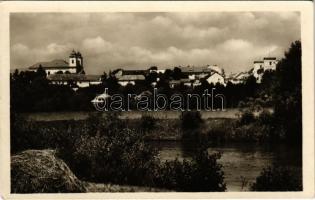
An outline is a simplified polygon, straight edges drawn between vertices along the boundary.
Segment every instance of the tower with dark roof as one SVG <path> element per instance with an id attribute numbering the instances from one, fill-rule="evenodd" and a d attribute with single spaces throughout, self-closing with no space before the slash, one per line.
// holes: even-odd
<path id="1" fill-rule="evenodd" d="M 80 52 L 79 51 L 77 52 L 73 50 L 70 55 L 69 58 L 69 67 L 76 67 L 76 73 L 81 73 L 83 70 L 83 58 Z"/>

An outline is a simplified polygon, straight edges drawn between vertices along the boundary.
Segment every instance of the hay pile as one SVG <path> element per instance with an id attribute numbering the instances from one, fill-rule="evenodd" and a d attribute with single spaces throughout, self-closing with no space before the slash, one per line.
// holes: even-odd
<path id="1" fill-rule="evenodd" d="M 11 157 L 11 193 L 46 193 L 69 192 L 86 192 L 86 189 L 82 182 L 76 177 L 65 163 L 60 159 L 55 156 L 55 151 L 51 150 L 28 150 Z"/>

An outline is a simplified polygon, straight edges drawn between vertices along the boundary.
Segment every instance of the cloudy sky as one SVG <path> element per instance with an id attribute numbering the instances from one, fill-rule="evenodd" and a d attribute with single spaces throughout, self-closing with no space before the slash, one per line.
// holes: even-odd
<path id="1" fill-rule="evenodd" d="M 68 60 L 68 56 L 72 49 L 78 50 L 83 54 L 85 71 L 90 74 L 94 74 L 117 68 L 146 68 L 153 65 L 163 68 L 176 66 L 216 64 L 225 69 L 227 73 L 243 71 L 252 68 L 252 62 L 265 56 L 273 56 L 282 57 L 284 52 L 289 46 L 291 42 L 300 39 L 300 13 L 292 12 L 236 12 L 184 13 L 178 12 L 176 13 L 65 13 L 19 13 L 11 14 L 10 26 L 11 46 L 11 68 L 24 68 L 40 61 L 49 61 L 55 59 L 63 59 Z"/>

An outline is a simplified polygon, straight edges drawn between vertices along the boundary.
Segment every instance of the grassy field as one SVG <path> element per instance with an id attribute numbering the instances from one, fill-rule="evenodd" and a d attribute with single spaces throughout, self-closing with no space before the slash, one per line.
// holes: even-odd
<path id="1" fill-rule="evenodd" d="M 37 121 L 47 121 L 70 120 L 82 120 L 87 119 L 90 113 L 93 113 L 91 112 L 46 112 L 48 113 L 43 112 L 39 112 L 37 113 L 25 113 L 21 114 L 26 120 Z M 135 111 L 132 111 L 128 112 L 122 112 L 120 118 L 123 119 L 139 119 L 143 116 L 149 116 L 153 117 L 157 119 L 179 119 L 181 115 L 181 112 L 175 111 L 165 111 L 149 112 Z M 234 119 L 238 117 L 239 111 L 238 109 L 229 109 L 225 111 L 200 111 L 202 119 L 208 119 L 225 118 Z"/>

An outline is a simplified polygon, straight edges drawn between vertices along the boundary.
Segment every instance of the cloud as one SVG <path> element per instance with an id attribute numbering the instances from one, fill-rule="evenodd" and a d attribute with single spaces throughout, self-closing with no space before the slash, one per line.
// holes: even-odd
<path id="1" fill-rule="evenodd" d="M 95 54 L 104 53 L 108 51 L 112 50 L 113 45 L 109 42 L 105 41 L 102 37 L 98 36 L 94 38 L 87 38 L 83 40 L 82 44 L 82 48 L 90 52 L 95 52 Z"/>
<path id="2" fill-rule="evenodd" d="M 58 59 L 68 59 L 69 53 L 74 49 L 79 50 L 83 55 L 86 72 L 93 74 L 120 67 L 141 68 L 146 68 L 151 65 L 157 65 L 163 67 L 168 67 L 180 65 L 195 65 L 218 64 L 226 70 L 231 72 L 248 70 L 252 65 L 253 61 L 268 55 L 280 57 L 293 41 L 300 39 L 300 14 L 296 12 L 204 12 L 144 13 L 118 13 L 15 13 L 11 15 L 10 22 L 11 52 L 11 68 L 22 67 L 27 67 L 37 62 Z"/>
<path id="3" fill-rule="evenodd" d="M 224 50 L 225 51 L 240 51 L 252 48 L 252 44 L 249 42 L 245 40 L 241 39 L 230 39 L 223 42 L 223 43 L 219 45 L 219 48 Z"/>

